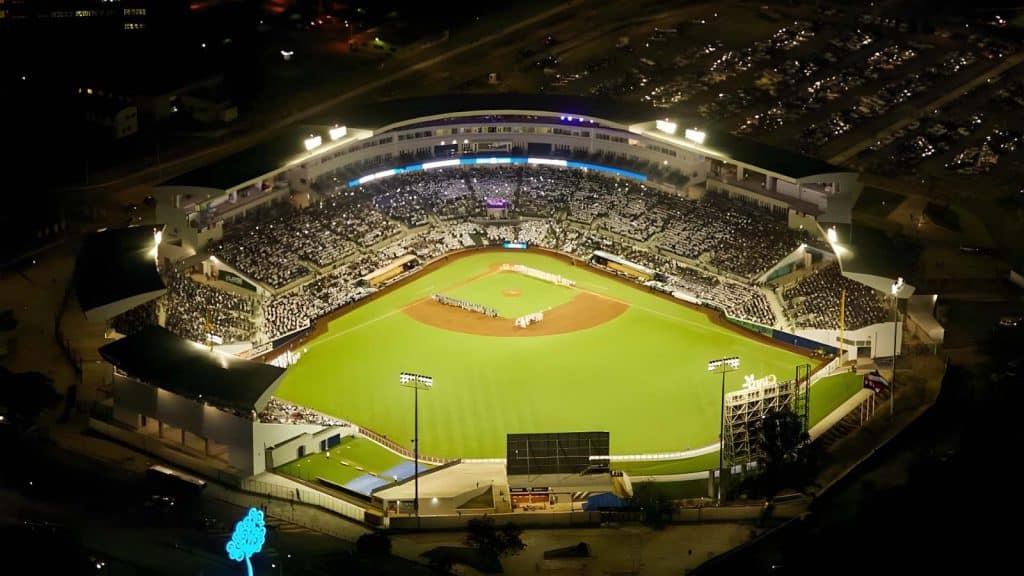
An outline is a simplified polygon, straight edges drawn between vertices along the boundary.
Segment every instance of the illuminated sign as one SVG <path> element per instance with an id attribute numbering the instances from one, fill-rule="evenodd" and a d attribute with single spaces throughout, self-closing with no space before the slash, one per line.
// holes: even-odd
<path id="1" fill-rule="evenodd" d="M 477 158 L 466 158 L 435 161 L 386 170 L 366 175 L 348 181 L 348 187 L 352 188 L 374 180 L 406 172 L 426 170 L 463 165 L 496 164 L 520 164 L 541 165 L 583 169 L 596 171 L 641 181 L 647 181 L 647 175 L 622 169 L 581 162 L 558 159 L 528 157 L 479 157 Z"/>
<path id="2" fill-rule="evenodd" d="M 337 140 L 347 135 L 347 126 L 334 126 L 329 131 L 329 136 L 332 141 Z"/>
<path id="3" fill-rule="evenodd" d="M 768 385 L 774 385 L 777 383 L 777 379 L 775 375 L 771 374 L 756 380 L 754 374 L 751 374 L 744 376 L 743 389 L 756 389 Z"/>
<path id="4" fill-rule="evenodd" d="M 322 137 L 318 135 L 312 135 L 304 141 L 305 150 L 310 151 L 318 147 L 322 144 Z"/>
<path id="5" fill-rule="evenodd" d="M 677 124 L 666 119 L 667 120 L 656 120 L 656 128 L 660 131 L 670 134 L 675 134 L 677 130 Z"/>
<path id="6" fill-rule="evenodd" d="M 685 138 L 689 140 L 698 144 L 703 144 L 707 135 L 703 132 L 698 130 L 690 129 L 686 129 L 684 133 Z"/>
<path id="7" fill-rule="evenodd" d="M 431 162 L 427 162 L 422 165 L 424 170 L 428 170 L 445 167 L 456 166 L 460 164 L 460 159 L 451 159 L 449 160 L 435 161 Z"/>
<path id="8" fill-rule="evenodd" d="M 504 242 L 503 247 L 507 249 L 528 249 L 528 244 L 524 242 Z"/>
<path id="9" fill-rule="evenodd" d="M 251 561 L 251 557 L 260 551 L 265 543 L 266 531 L 263 512 L 255 508 L 250 508 L 246 516 L 236 524 L 233 534 L 226 547 L 229 558 L 235 561 L 245 561 L 248 575 L 253 576 L 253 571 Z"/>

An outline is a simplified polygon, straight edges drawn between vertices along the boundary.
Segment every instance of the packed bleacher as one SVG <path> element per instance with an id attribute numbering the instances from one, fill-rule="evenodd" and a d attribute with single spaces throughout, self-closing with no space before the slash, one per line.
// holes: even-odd
<path id="1" fill-rule="evenodd" d="M 367 248 L 397 235 L 402 229 L 371 203 L 342 192 L 333 192 L 316 204 L 302 210 L 288 206 L 278 210 L 268 219 L 264 214 L 242 233 L 232 236 L 210 250 L 220 259 L 258 281 L 265 283 L 276 290 L 310 274 L 313 270 L 324 269 L 354 254 L 358 248 Z"/>
<path id="2" fill-rule="evenodd" d="M 764 290 L 751 282 L 808 239 L 787 227 L 785 220 L 761 208 L 708 193 L 699 201 L 666 194 L 636 181 L 608 177 L 592 171 L 519 165 L 458 167 L 404 173 L 351 188 L 333 184 L 320 191 L 308 208 L 279 205 L 230 224 L 223 242 L 210 248 L 214 255 L 277 293 L 252 304 L 251 324 L 238 321 L 230 306 L 219 306 L 221 291 L 193 282 L 174 282 L 169 299 L 168 327 L 186 337 L 204 340 L 206 311 L 215 307 L 214 329 L 236 339 L 249 336 L 262 343 L 306 328 L 320 317 L 359 300 L 378 289 L 361 287 L 359 279 L 405 255 L 414 255 L 424 262 L 461 249 L 512 241 L 554 249 L 588 260 L 595 249 L 608 251 L 659 272 L 658 280 L 671 291 L 682 291 L 734 317 L 771 327 L 780 324 Z M 847 326 L 863 325 L 879 317 L 870 290 L 824 269 L 785 291 L 786 315 L 800 327 L 833 327 L 837 322 L 830 295 L 836 286 L 848 285 Z M 508 200 L 509 216 L 496 223 L 485 219 L 485 198 Z"/>
<path id="3" fill-rule="evenodd" d="M 665 233 L 657 242 L 660 248 L 691 260 L 704 260 L 716 268 L 746 278 L 751 278 L 762 273 L 799 247 L 805 236 L 788 228 L 786 222 L 770 212 L 743 203 L 709 195 L 702 201 L 679 200 L 675 203 L 676 217 L 672 219 Z"/>
<path id="4" fill-rule="evenodd" d="M 348 422 L 326 415 L 314 410 L 285 401 L 275 397 L 271 397 L 267 405 L 258 416 L 260 422 L 280 424 L 314 424 L 326 426 L 351 426 Z"/>
<path id="5" fill-rule="evenodd" d="M 519 179 L 521 172 L 518 166 L 494 166 L 490 167 L 470 167 L 463 170 L 467 184 L 480 199 L 497 199 L 509 201 L 513 201 L 519 184 Z"/>
<path id="6" fill-rule="evenodd" d="M 158 319 L 157 300 L 152 300 L 141 305 L 135 307 L 111 319 L 111 327 L 119 333 L 127 336 L 132 335 L 149 325 L 156 324 Z"/>
<path id="7" fill-rule="evenodd" d="M 846 289 L 845 329 L 852 330 L 887 321 L 888 314 L 883 295 L 874 289 L 842 276 L 838 264 L 831 263 L 800 279 L 790 286 L 785 287 L 781 290 L 785 307 L 785 312 L 790 321 L 798 327 L 822 329 L 838 329 L 840 325 L 841 292 Z"/>
<path id="8" fill-rule="evenodd" d="M 257 327 L 255 318 L 258 304 L 255 296 L 242 296 L 193 279 L 188 274 L 178 271 L 169 271 L 166 280 L 169 292 L 165 295 L 166 327 L 180 336 L 201 343 L 206 342 L 209 334 L 219 336 L 226 343 L 252 340 L 256 336 Z"/>
<path id="9" fill-rule="evenodd" d="M 671 273 L 665 282 L 670 288 L 681 291 L 704 301 L 732 316 L 770 327 L 775 324 L 775 317 L 764 293 L 757 287 L 723 279 L 688 267 L 678 266 Z"/>

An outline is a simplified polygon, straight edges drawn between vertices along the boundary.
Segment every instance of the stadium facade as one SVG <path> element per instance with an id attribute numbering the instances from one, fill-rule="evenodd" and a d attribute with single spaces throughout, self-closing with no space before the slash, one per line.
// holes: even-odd
<path id="1" fill-rule="evenodd" d="M 648 185 L 687 196 L 711 192 L 738 198 L 787 215 L 791 228 L 814 228 L 819 222 L 850 224 L 852 210 L 861 189 L 857 173 L 794 153 L 723 133 L 697 131 L 671 121 L 651 120 L 632 123 L 590 115 L 547 109 L 488 108 L 432 114 L 390 121 L 377 128 L 340 127 L 329 123 L 295 128 L 287 135 L 168 181 L 157 188 L 157 220 L 167 225 L 165 240 L 193 253 L 224 236 L 224 226 L 262 205 L 290 200 L 302 205 L 318 184 L 334 178 L 355 185 L 407 170 L 442 167 L 459 158 L 466 163 L 493 163 L 497 159 L 522 158 L 534 163 L 560 163 L 567 167 L 604 168 L 620 175 L 640 174 Z"/>

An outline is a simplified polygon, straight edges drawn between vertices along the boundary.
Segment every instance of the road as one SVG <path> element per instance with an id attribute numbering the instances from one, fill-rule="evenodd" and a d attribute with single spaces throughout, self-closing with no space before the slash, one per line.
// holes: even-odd
<path id="1" fill-rule="evenodd" d="M 958 99 L 968 92 L 985 83 L 990 79 L 1003 73 L 1024 62 L 1024 53 L 1017 53 L 1008 57 L 1000 64 L 990 69 L 984 73 L 957 87 L 931 102 L 919 108 L 917 114 L 906 116 L 896 121 L 873 135 L 858 142 L 849 148 L 829 158 L 828 163 L 839 165 L 856 156 L 875 142 L 884 138 L 896 131 L 905 127 L 930 111 L 939 109 Z"/>

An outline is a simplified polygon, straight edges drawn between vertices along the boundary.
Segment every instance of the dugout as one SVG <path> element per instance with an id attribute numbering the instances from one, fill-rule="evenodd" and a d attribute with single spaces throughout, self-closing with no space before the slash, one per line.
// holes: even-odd
<path id="1" fill-rule="evenodd" d="M 398 276 L 407 271 L 411 270 L 419 265 L 418 256 L 407 254 L 396 259 L 390 263 L 364 276 L 358 280 L 357 285 L 364 287 L 376 287 Z"/>
<path id="2" fill-rule="evenodd" d="M 638 279 L 643 282 L 660 279 L 660 275 L 655 271 L 642 265 L 633 262 L 620 256 L 600 250 L 595 250 L 590 258 L 592 262 L 632 278 Z"/>

